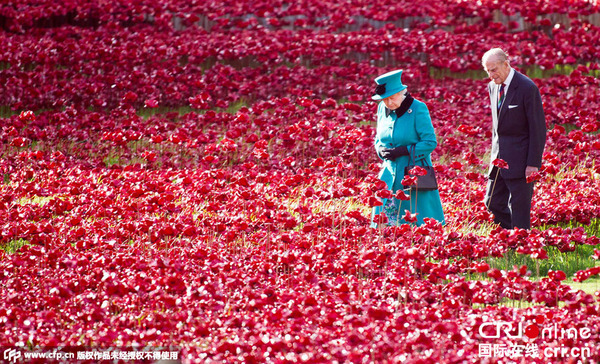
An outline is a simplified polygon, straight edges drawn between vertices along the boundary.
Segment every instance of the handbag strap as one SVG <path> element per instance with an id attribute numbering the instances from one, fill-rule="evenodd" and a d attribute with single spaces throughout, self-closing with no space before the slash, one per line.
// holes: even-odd
<path id="1" fill-rule="evenodd" d="M 409 160 L 408 165 L 416 165 L 416 157 L 415 159 L 416 146 L 415 144 L 411 144 L 409 148 Z M 425 158 L 422 158 L 421 161 L 422 166 L 430 166 L 425 162 Z"/>
<path id="2" fill-rule="evenodd" d="M 416 161 L 415 158 L 415 145 L 413 144 L 409 146 L 409 160 L 408 165 L 414 165 Z"/>
<path id="3" fill-rule="evenodd" d="M 416 144 L 412 144 L 410 147 L 409 152 L 410 157 L 409 161 L 409 165 L 416 165 L 416 160 L 415 156 L 416 150 Z M 418 132 L 416 126 L 416 120 L 414 124 L 416 133 L 418 136 Z M 423 166 L 427 166 L 423 160 L 424 158 L 421 161 L 421 162 Z M 410 162 L 412 161 L 413 163 Z"/>

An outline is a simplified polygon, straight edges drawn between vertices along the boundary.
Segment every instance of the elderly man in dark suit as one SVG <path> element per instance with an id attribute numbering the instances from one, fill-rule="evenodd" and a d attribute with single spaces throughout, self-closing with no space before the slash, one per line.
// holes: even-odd
<path id="1" fill-rule="evenodd" d="M 540 169 L 546 140 L 546 126 L 540 91 L 531 79 L 511 67 L 506 53 L 501 48 L 492 48 L 482 56 L 482 63 L 491 80 L 488 85 L 493 123 L 491 161 L 485 203 L 494 216 L 494 221 L 507 229 L 515 228 L 530 229 L 531 225 L 530 218 L 531 204 L 533 192 L 533 183 L 528 183 L 526 179 Z M 502 163 L 495 162 L 498 158 L 508 164 L 507 168 L 503 168 Z"/>

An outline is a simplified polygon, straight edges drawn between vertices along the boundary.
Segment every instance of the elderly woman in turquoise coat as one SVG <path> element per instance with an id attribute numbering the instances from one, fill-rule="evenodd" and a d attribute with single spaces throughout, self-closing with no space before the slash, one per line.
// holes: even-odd
<path id="1" fill-rule="evenodd" d="M 416 214 L 416 225 L 424 224 L 424 218 L 431 218 L 445 224 L 444 214 L 438 190 L 412 190 L 402 185 L 405 167 L 409 164 L 410 156 L 409 150 L 413 152 L 416 165 L 426 164 L 431 165 L 431 154 L 438 144 L 429 111 L 425 103 L 415 99 L 408 93 L 407 86 L 403 84 L 401 78 L 402 70 L 397 70 L 381 75 L 375 79 L 377 86 L 373 100 L 382 101 L 378 104 L 375 149 L 378 157 L 383 161 L 381 170 L 378 177 L 387 184 L 387 188 L 395 195 L 399 190 L 403 190 L 410 198 L 401 200 L 394 198 L 382 199 L 383 206 L 374 206 L 372 216 L 372 226 L 377 226 L 375 217 L 383 211 L 388 219 L 388 224 L 393 225 L 411 223 L 413 219 L 405 220 L 406 209 L 412 214 Z"/>

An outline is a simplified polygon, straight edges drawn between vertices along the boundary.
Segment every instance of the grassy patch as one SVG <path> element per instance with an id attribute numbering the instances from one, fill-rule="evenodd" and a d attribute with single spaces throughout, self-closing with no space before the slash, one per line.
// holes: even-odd
<path id="1" fill-rule="evenodd" d="M 584 227 L 585 233 L 589 236 L 595 236 L 600 237 L 600 219 L 593 219 L 588 225 L 584 225 L 574 222 L 559 225 L 559 227 L 566 228 L 570 228 L 572 229 L 580 227 Z M 555 226 L 542 226 L 539 230 L 545 230 Z"/>
<path id="2" fill-rule="evenodd" d="M 599 262 L 591 257 L 593 250 L 600 246 L 586 246 L 580 245 L 572 252 L 562 252 L 554 247 L 545 247 L 548 254 L 548 259 L 536 259 L 532 258 L 528 255 L 520 254 L 510 249 L 502 258 L 489 258 L 486 260 L 490 267 L 505 270 L 512 270 L 513 266 L 519 266 L 526 265 L 532 273 L 532 277 L 541 278 L 547 276 L 550 270 L 556 271 L 561 270 L 569 277 L 578 271 L 593 267 L 600 264 Z"/>
<path id="3" fill-rule="evenodd" d="M 103 161 L 106 166 L 109 167 L 113 166 L 114 165 L 121 165 L 121 157 L 120 155 L 116 155 L 112 154 L 108 156 L 103 160 Z"/>
<path id="4" fill-rule="evenodd" d="M 561 282 L 564 285 L 570 286 L 572 290 L 579 291 L 579 290 L 591 295 L 595 295 L 596 291 L 600 291 L 600 277 L 594 277 L 582 282 L 574 282 L 571 278 Z M 545 306 L 546 304 L 542 302 L 532 302 L 524 300 L 520 300 L 507 298 L 502 298 L 500 302 L 496 305 L 500 306 L 516 308 L 524 308 L 540 306 Z M 472 307 L 479 308 L 490 306 L 488 304 L 476 304 Z M 474 280 L 486 280 L 482 275 L 478 277 L 473 277 Z M 566 303 L 560 300 L 557 305 L 562 308 Z M 532 281 L 537 281 L 538 279 L 533 278 Z"/>
<path id="5" fill-rule="evenodd" d="M 429 67 L 429 74 L 431 78 L 438 79 L 442 79 L 446 77 L 457 79 L 470 79 L 475 80 L 480 79 L 484 79 L 488 76 L 483 69 L 479 70 L 469 70 L 462 72 L 456 72 L 446 68 Z"/>
<path id="6" fill-rule="evenodd" d="M 166 114 L 171 112 L 175 112 L 179 114 L 179 115 L 183 115 L 193 111 L 193 109 L 189 106 L 183 106 L 179 107 L 165 107 L 149 108 L 145 107 L 137 111 L 137 115 L 145 119 L 147 119 L 155 115 L 161 115 Z"/>
<path id="7" fill-rule="evenodd" d="M 0 106 L 0 117 L 3 118 L 7 118 L 13 115 L 17 114 L 19 113 L 13 110 L 12 110 L 10 106 L 2 105 L 4 106 Z"/>
<path id="8" fill-rule="evenodd" d="M 575 282 L 570 279 L 563 282 L 563 284 L 568 285 L 572 288 L 576 290 L 580 290 L 586 293 L 594 295 L 596 291 L 600 291 L 600 277 L 596 276 L 587 280 L 583 282 Z"/>
<path id="9" fill-rule="evenodd" d="M 15 239 L 17 240 L 12 240 L 5 244 L 0 244 L 0 249 L 5 251 L 6 253 L 11 254 L 12 254 L 19 250 L 22 246 L 30 244 L 29 243 L 29 241 L 22 239 Z"/>
<path id="10" fill-rule="evenodd" d="M 54 196 L 34 196 L 30 198 L 21 198 L 16 200 L 16 203 L 22 206 L 24 206 L 29 204 L 44 205 L 56 197 Z"/>
<path id="11" fill-rule="evenodd" d="M 578 271 L 600 265 L 600 261 L 596 260 L 592 257 L 595 249 L 600 249 L 600 245 L 578 245 L 573 252 L 562 252 L 557 248 L 553 246 L 544 247 L 548 255 L 548 259 L 535 259 L 527 255 L 517 253 L 513 250 L 507 251 L 503 257 L 499 258 L 488 257 L 484 260 L 493 268 L 504 270 L 512 270 L 514 266 L 519 266 L 526 265 L 532 273 L 532 276 L 536 278 L 542 278 L 546 276 L 551 269 L 555 271 L 562 270 L 569 278 Z M 489 235 L 496 226 L 490 223 L 480 224 L 478 229 L 474 229 L 471 223 L 467 222 L 456 226 L 446 227 L 454 231 L 458 231 L 464 233 L 474 233 L 481 236 Z M 582 225 L 575 222 L 560 225 L 561 228 L 569 228 L 573 229 L 583 227 L 588 236 L 600 236 L 600 219 L 593 219 L 589 225 Z M 551 226 L 541 226 L 539 230 L 546 230 L 557 225 Z"/>
<path id="12" fill-rule="evenodd" d="M 189 106 L 171 107 L 162 107 L 152 108 L 143 107 L 137 111 L 137 115 L 145 119 L 149 118 L 156 115 L 164 115 L 169 113 L 174 112 L 180 115 L 184 115 L 193 112 L 199 114 L 203 114 L 207 111 L 203 110 L 196 110 Z M 250 107 L 251 103 L 247 100 L 243 98 L 230 103 L 226 109 L 216 108 L 211 109 L 216 112 L 224 112 L 234 114 L 238 112 L 242 107 Z"/>
<path id="13" fill-rule="evenodd" d="M 595 279 L 590 279 L 584 282 L 574 282 L 571 280 L 567 280 L 561 283 L 569 286 L 574 290 L 580 290 L 588 294 L 594 295 L 598 291 L 600 290 L 600 280 L 597 276 Z M 519 308 L 536 307 L 534 306 L 546 305 L 543 303 L 536 303 L 522 300 L 504 299 L 500 304 L 501 306 Z M 558 307 L 563 307 L 566 303 L 562 301 L 558 301 Z"/>

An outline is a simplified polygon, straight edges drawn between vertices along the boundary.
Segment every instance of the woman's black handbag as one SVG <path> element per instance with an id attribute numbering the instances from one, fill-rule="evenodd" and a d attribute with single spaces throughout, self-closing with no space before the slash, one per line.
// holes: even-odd
<path id="1" fill-rule="evenodd" d="M 417 182 L 413 185 L 407 187 L 412 190 L 421 191 L 438 190 L 438 185 L 435 173 L 434 167 L 426 164 L 422 158 L 420 167 L 425 169 L 427 172 L 427 174 L 421 176 L 417 176 Z M 404 170 L 404 174 L 410 176 L 415 176 L 408 172 L 416 166 L 415 157 L 415 146 L 411 145 L 409 149 L 409 160 L 408 164 Z"/>

